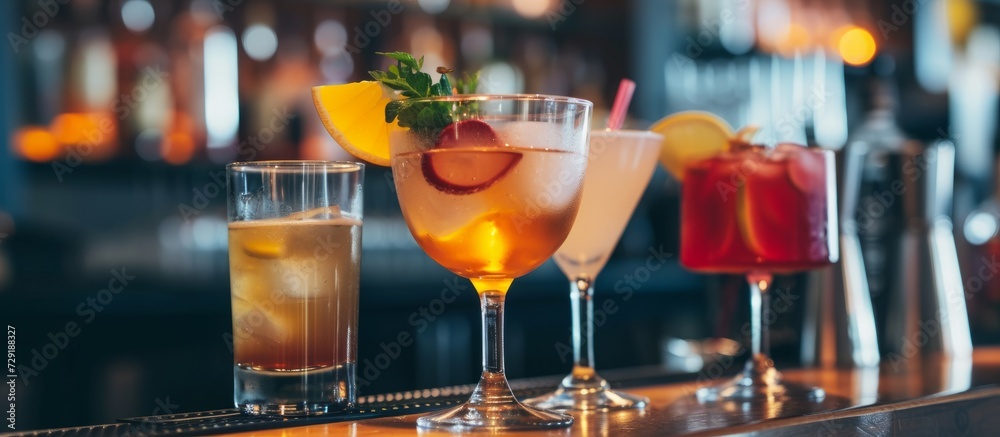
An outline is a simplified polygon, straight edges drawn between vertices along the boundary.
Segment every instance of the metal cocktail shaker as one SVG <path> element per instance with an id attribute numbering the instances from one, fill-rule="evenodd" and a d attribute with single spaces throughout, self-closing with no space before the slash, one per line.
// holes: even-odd
<path id="1" fill-rule="evenodd" d="M 952 358 L 970 358 L 973 351 L 963 286 L 950 218 L 953 192 L 955 149 L 949 141 L 940 141 L 927 147 L 917 142 L 908 142 L 899 153 L 892 155 L 890 169 L 892 176 L 888 196 L 901 202 L 904 224 L 893 268 L 885 330 L 888 353 L 885 358 L 895 367 L 915 357 L 931 354 L 938 354 Z"/>
<path id="2" fill-rule="evenodd" d="M 827 367 L 858 367 L 877 366 L 880 360 L 875 325 L 875 321 L 855 215 L 865 159 L 868 155 L 868 145 L 860 140 L 850 144 L 838 155 L 840 248 L 840 260 L 830 267 L 810 273 L 806 316 L 802 339 L 802 359 L 805 364 Z"/>

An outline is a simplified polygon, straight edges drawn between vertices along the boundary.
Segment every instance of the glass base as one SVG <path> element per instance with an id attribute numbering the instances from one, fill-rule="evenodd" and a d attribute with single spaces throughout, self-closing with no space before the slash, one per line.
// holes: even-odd
<path id="1" fill-rule="evenodd" d="M 779 401 L 787 400 L 798 401 L 822 401 L 825 397 L 825 392 L 822 388 L 806 386 L 784 382 L 781 375 L 774 367 L 770 359 L 765 356 L 757 356 L 748 361 L 743 371 L 733 379 L 726 383 L 716 386 L 699 388 L 696 392 L 697 399 L 701 402 L 732 401 L 736 402 Z"/>
<path id="2" fill-rule="evenodd" d="M 647 398 L 635 396 L 611 390 L 605 380 L 599 376 L 595 375 L 588 379 L 577 378 L 573 375 L 568 375 L 554 393 L 525 400 L 525 404 L 538 408 L 549 410 L 607 411 L 614 410 L 645 408 L 649 401 Z"/>
<path id="3" fill-rule="evenodd" d="M 355 402 L 354 363 L 344 365 L 303 371 L 287 372 L 254 370 L 234 365 L 234 399 L 236 407 L 245 414 L 254 415 L 299 416 L 319 415 L 337 412 L 350 408 Z"/>
<path id="4" fill-rule="evenodd" d="M 574 417 L 568 415 L 545 411 L 523 405 L 515 399 L 503 375 L 495 373 L 484 373 L 483 377 L 471 396 L 469 401 L 460 406 L 434 414 L 418 418 L 417 423 L 419 427 L 450 431 L 503 431 L 560 428 L 571 426 Z"/>

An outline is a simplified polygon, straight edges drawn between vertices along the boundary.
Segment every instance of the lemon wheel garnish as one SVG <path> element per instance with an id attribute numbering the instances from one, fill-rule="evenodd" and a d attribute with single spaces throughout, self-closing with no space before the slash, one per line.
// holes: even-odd
<path id="1" fill-rule="evenodd" d="M 392 130 L 402 130 L 396 123 L 385 123 L 385 107 L 391 100 L 390 96 L 384 91 L 382 85 L 374 81 L 363 81 L 346 84 L 317 86 L 312 88 L 313 101 L 321 121 L 335 141 L 344 149 L 355 157 L 376 165 L 390 166 L 389 135 Z"/>
<path id="2" fill-rule="evenodd" d="M 682 181 L 686 167 L 716 155 L 729 149 L 731 139 L 734 135 L 732 128 L 723 120 L 711 113 L 700 111 L 685 111 L 668 116 L 655 123 L 650 130 L 663 136 L 660 154 L 660 163 L 677 179 Z"/>

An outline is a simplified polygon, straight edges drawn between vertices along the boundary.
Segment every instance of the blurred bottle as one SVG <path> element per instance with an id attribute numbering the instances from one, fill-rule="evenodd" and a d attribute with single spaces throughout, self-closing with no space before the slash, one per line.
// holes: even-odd
<path id="1" fill-rule="evenodd" d="M 962 228 L 964 236 L 971 247 L 963 261 L 965 277 L 964 289 L 969 305 L 970 322 L 975 329 L 977 343 L 995 343 L 1000 341 L 1000 149 L 996 149 L 994 161 L 994 188 L 992 194 L 968 215 Z M 1000 143 L 994 142 L 999 148 Z"/>
<path id="2" fill-rule="evenodd" d="M 896 122 L 897 97 L 895 84 L 891 81 L 891 71 L 873 68 L 873 73 L 868 84 L 866 108 L 867 112 L 864 121 L 851 137 L 849 147 L 859 149 L 865 155 L 855 215 L 855 228 L 861 246 L 868 285 L 873 302 L 877 326 L 883 326 L 888 304 L 886 291 L 891 287 L 892 270 L 890 261 L 897 258 L 895 252 L 902 234 L 903 223 L 901 203 L 893 191 L 892 173 L 889 168 L 891 157 L 898 154 L 903 150 L 906 138 Z M 883 332 L 879 332 L 880 339 L 879 344 L 884 347 L 889 343 Z"/>
<path id="3" fill-rule="evenodd" d="M 867 151 L 865 143 L 857 142 L 848 145 L 839 155 L 837 164 L 840 235 L 840 259 L 833 266 L 810 272 L 806 314 L 804 318 L 801 357 L 804 364 L 828 367 L 877 367 L 880 361 L 877 338 L 874 334 L 876 326 L 855 216 L 861 180 Z"/>
<path id="4" fill-rule="evenodd" d="M 948 141 L 942 140 L 927 146 L 915 141 L 908 141 L 901 153 L 892 156 L 892 194 L 904 211 L 904 223 L 896 257 L 892 257 L 893 271 L 889 310 L 883 332 L 890 353 L 886 357 L 894 369 L 914 357 L 935 354 L 950 358 L 971 359 L 972 347 L 965 295 L 952 228 L 951 216 L 954 190 L 955 147 Z"/>
<path id="5" fill-rule="evenodd" d="M 65 78 L 62 99 L 57 105 L 60 112 L 51 121 L 49 129 L 55 139 L 67 155 L 56 172 L 61 175 L 82 162 L 109 158 L 117 152 L 119 123 L 113 112 L 118 90 L 117 73 L 118 58 L 111 36 L 111 31 L 100 17 L 98 7 L 92 3 L 84 2 L 79 4 L 73 4 L 73 28 L 65 33 L 66 39 L 67 74 Z"/>
<path id="6" fill-rule="evenodd" d="M 857 225 L 870 289 L 876 313 L 879 339 L 884 361 L 895 367 L 913 357 L 930 353 L 941 353 L 948 356 L 963 357 L 972 352 L 966 307 L 961 290 L 962 281 L 950 219 L 954 192 L 954 147 L 948 142 L 939 142 L 929 146 L 906 139 L 896 122 L 896 88 L 887 62 L 875 62 L 870 80 L 869 109 L 865 121 L 852 140 L 867 147 L 867 159 L 863 172 L 857 216 Z"/>
<path id="7" fill-rule="evenodd" d="M 954 66 L 951 105 L 952 129 L 961 147 L 959 159 L 963 187 L 975 201 L 986 198 L 967 215 L 961 230 L 967 245 L 962 262 L 965 275 L 964 291 L 969 305 L 969 315 L 977 343 L 1000 343 L 1000 251 L 1000 129 L 1000 98 L 995 73 L 1000 66 L 1000 59 L 995 52 L 1000 39 L 995 16 L 989 24 L 983 23 L 968 31 L 964 54 Z M 983 149 L 992 146 L 993 155 L 992 172 L 983 171 Z M 992 190 L 988 189 L 990 176 L 993 180 Z"/>
<path id="8" fill-rule="evenodd" d="M 174 121 L 174 105 L 170 69 L 170 55 L 166 48 L 154 35 L 167 29 L 165 17 L 158 17 L 152 4 L 145 0 L 131 0 L 123 3 L 121 10 L 122 23 L 129 37 L 115 39 L 116 51 L 120 60 L 118 68 L 119 92 L 114 101 L 113 112 L 121 127 L 119 134 L 123 147 L 123 154 L 136 154 L 145 161 L 155 161 L 164 159 L 172 163 L 183 162 L 190 158 L 190 152 L 178 151 L 170 141 L 171 128 Z"/>

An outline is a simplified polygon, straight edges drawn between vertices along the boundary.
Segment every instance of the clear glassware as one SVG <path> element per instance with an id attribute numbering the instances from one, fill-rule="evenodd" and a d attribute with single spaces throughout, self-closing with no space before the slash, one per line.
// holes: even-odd
<path id="1" fill-rule="evenodd" d="M 563 427 L 571 425 L 573 417 L 522 405 L 513 395 L 504 372 L 503 328 L 505 296 L 513 280 L 537 268 L 556 252 L 569 233 L 578 212 L 587 162 L 589 126 L 592 103 L 579 99 L 537 95 L 458 95 L 446 97 L 409 99 L 401 101 L 403 108 L 421 107 L 448 114 L 451 123 L 439 130 L 402 129 L 390 135 L 391 163 L 395 185 L 404 219 L 416 241 L 431 258 L 457 275 L 470 279 L 480 296 L 482 313 L 483 370 L 480 382 L 467 403 L 452 409 L 417 419 L 420 427 L 453 430 L 506 430 Z"/>
<path id="2" fill-rule="evenodd" d="M 822 388 L 801 386 L 783 381 L 769 356 L 766 325 L 762 321 L 771 309 L 769 294 L 773 273 L 789 273 L 824 267 L 839 260 L 835 172 L 833 152 L 807 148 L 792 144 L 781 144 L 774 148 L 735 143 L 732 150 L 695 164 L 686 169 L 683 187 L 681 213 L 681 263 L 689 269 L 704 272 L 746 274 L 751 294 L 751 358 L 737 378 L 718 386 L 700 388 L 696 394 L 700 401 L 732 401 L 821 400 L 826 396 Z"/>
<path id="3" fill-rule="evenodd" d="M 553 257 L 570 282 L 574 361 L 572 373 L 564 379 L 554 393 L 526 400 L 527 404 L 543 409 L 604 410 L 644 408 L 649 399 L 611 390 L 606 381 L 597 374 L 594 367 L 593 324 L 594 311 L 593 307 L 594 281 L 607 262 L 630 218 L 655 169 L 662 137 L 658 134 L 646 131 L 620 130 L 601 130 L 591 132 L 589 157 L 584 191 L 579 214 L 567 239 Z"/>
<path id="4" fill-rule="evenodd" d="M 228 235 L 233 325 L 234 393 L 236 407 L 248 414 L 285 415 L 315 415 L 339 411 L 352 407 L 356 399 L 357 323 L 361 245 L 363 164 L 351 162 L 308 161 L 257 161 L 227 165 L 228 191 Z"/>

